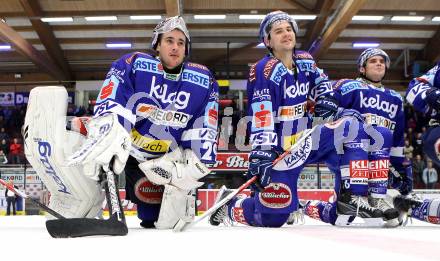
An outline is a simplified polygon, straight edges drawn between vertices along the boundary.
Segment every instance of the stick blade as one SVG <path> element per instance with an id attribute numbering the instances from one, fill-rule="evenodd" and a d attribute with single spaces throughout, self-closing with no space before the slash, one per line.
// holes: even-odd
<path id="1" fill-rule="evenodd" d="M 58 219 L 50 220 L 46 221 L 46 226 L 47 230 L 52 237 L 57 238 L 68 238 L 101 235 L 119 236 L 123 236 L 128 233 L 128 229 L 125 223 L 118 220 L 115 214 L 108 219 L 104 220 L 84 218 Z"/>
<path id="2" fill-rule="evenodd" d="M 181 232 L 185 230 L 189 224 L 192 224 L 184 221 L 185 220 L 180 219 L 179 220 L 175 226 L 174 225 L 173 232 Z"/>

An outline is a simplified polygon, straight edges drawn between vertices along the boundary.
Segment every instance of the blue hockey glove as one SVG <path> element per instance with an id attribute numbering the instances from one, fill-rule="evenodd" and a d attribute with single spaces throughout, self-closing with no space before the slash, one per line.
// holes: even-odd
<path id="1" fill-rule="evenodd" d="M 336 99 L 332 96 L 328 95 L 326 96 L 320 97 L 316 102 L 314 108 L 314 116 L 316 117 L 320 117 L 324 119 L 327 119 L 332 117 L 337 113 L 338 107 L 338 103 Z"/>
<path id="2" fill-rule="evenodd" d="M 407 166 L 403 166 L 396 168 L 390 166 L 389 183 L 390 187 L 396 189 L 403 195 L 408 195 L 413 189 L 413 182 L 412 165 L 410 164 Z"/>
<path id="3" fill-rule="evenodd" d="M 277 153 L 273 151 L 254 150 L 250 153 L 249 160 L 250 161 L 249 166 L 247 173 L 247 178 L 249 179 L 255 176 L 259 176 L 256 182 L 256 189 L 261 190 L 268 185 L 271 181 L 271 173 L 273 161 L 278 157 Z"/>
<path id="4" fill-rule="evenodd" d="M 429 106 L 433 109 L 438 110 L 436 111 L 440 110 L 440 89 L 434 87 L 427 90 L 426 91 L 426 101 Z"/>
<path id="5" fill-rule="evenodd" d="M 353 109 L 349 109 L 339 108 L 333 119 L 335 121 L 341 118 L 346 117 L 352 117 L 356 118 L 359 122 L 363 123 L 365 119 L 364 118 L 358 111 Z"/>

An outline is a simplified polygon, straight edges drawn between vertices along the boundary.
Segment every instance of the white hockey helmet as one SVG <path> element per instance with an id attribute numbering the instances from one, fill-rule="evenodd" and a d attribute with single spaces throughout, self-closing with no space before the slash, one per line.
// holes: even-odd
<path id="1" fill-rule="evenodd" d="M 384 58 L 385 62 L 386 69 L 389 69 L 390 65 L 390 59 L 387 53 L 381 49 L 375 48 L 369 48 L 365 50 L 360 54 L 360 55 L 357 62 L 358 68 L 359 69 L 365 66 L 368 59 L 374 56 L 381 56 Z"/>
<path id="2" fill-rule="evenodd" d="M 298 26 L 296 22 L 290 15 L 285 12 L 278 10 L 267 14 L 266 16 L 260 24 L 259 35 L 260 39 L 263 43 L 265 38 L 269 36 L 269 34 L 271 27 L 275 22 L 284 21 L 284 20 L 290 22 L 293 30 L 294 30 L 295 36 L 298 32 Z"/>
<path id="3" fill-rule="evenodd" d="M 181 16 L 173 16 L 175 17 L 170 17 L 163 20 L 157 24 L 153 31 L 152 42 L 151 44 L 153 49 L 156 49 L 157 45 L 158 45 L 159 37 L 161 34 L 169 32 L 175 29 L 177 29 L 183 32 L 186 38 L 185 49 L 185 55 L 189 55 L 189 47 L 190 37 L 185 22 Z"/>

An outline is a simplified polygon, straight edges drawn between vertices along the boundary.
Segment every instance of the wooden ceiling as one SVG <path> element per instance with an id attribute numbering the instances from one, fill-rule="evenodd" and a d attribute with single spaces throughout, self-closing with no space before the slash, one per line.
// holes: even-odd
<path id="1" fill-rule="evenodd" d="M 297 36 L 299 49 L 310 50 L 321 68 L 325 69 L 332 79 L 352 77 L 356 76 L 355 62 L 362 49 L 352 49 L 352 43 L 360 41 L 369 42 L 380 42 L 383 49 L 391 56 L 392 66 L 387 75 L 387 84 L 402 91 L 412 76 L 412 69 L 415 62 L 423 68 L 431 66 L 440 56 L 440 21 L 431 21 L 432 17 L 440 16 L 440 4 L 438 0 L 273 0 L 223 0 L 28 0 L 1 0 L 0 17 L 6 21 L 0 23 L 0 41 L 11 44 L 14 49 L 7 51 L 0 51 L 0 86 L 27 84 L 34 84 L 53 81 L 72 82 L 83 80 L 102 80 L 112 61 L 125 53 L 136 51 L 146 51 L 150 46 L 152 30 L 159 20 L 130 20 L 129 15 L 161 15 L 162 17 L 180 14 L 184 16 L 191 35 L 191 60 L 208 66 L 221 78 L 245 78 L 250 64 L 261 58 L 267 51 L 263 48 L 255 48 L 259 42 L 257 37 L 260 20 L 239 20 L 239 14 L 265 14 L 271 11 L 280 9 L 294 15 L 317 15 L 313 20 L 297 20 L 300 30 Z M 424 20 L 417 22 L 399 22 L 391 21 L 391 17 L 398 15 L 425 16 Z M 226 14 L 226 20 L 196 20 L 193 16 L 201 14 Z M 111 42 L 132 42 L 132 49 L 106 49 L 105 44 Z M 352 21 L 354 15 L 366 15 L 385 16 L 382 21 Z M 88 22 L 83 17 L 90 16 L 109 16 L 117 16 L 117 21 Z M 73 17 L 73 22 L 46 23 L 41 21 L 42 17 L 65 17 Z M 21 74 L 21 78 L 15 78 L 17 73 Z"/>

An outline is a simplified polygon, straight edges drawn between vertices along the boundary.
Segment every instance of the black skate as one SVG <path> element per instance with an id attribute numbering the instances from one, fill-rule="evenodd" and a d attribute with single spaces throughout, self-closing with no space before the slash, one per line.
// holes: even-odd
<path id="1" fill-rule="evenodd" d="M 349 192 L 345 192 L 340 195 L 337 202 L 337 211 L 338 217 L 335 223 L 336 225 L 341 226 L 383 226 L 384 222 L 383 218 L 384 216 L 381 210 L 371 206 L 368 202 L 367 197 L 353 195 Z M 356 216 L 363 219 L 364 223 L 353 223 Z"/>
<path id="2" fill-rule="evenodd" d="M 226 202 L 225 204 L 216 210 L 209 218 L 209 223 L 214 226 L 217 226 L 223 223 L 226 225 L 232 225 L 232 221 L 229 217 L 228 212 L 228 205 Z M 216 199 L 214 203 L 214 205 L 218 202 L 225 198 L 228 194 L 229 194 L 234 191 L 229 189 L 228 189 L 223 185 L 217 194 Z"/>
<path id="3" fill-rule="evenodd" d="M 368 199 L 369 205 L 380 210 L 383 212 L 383 218 L 386 223 L 385 224 L 386 227 L 397 227 L 401 222 L 399 221 L 399 217 L 400 215 L 398 210 L 394 208 L 391 204 L 383 198 L 374 198 L 370 196 Z"/>
<path id="4" fill-rule="evenodd" d="M 415 198 L 400 195 L 396 197 L 395 197 L 393 201 L 394 207 L 400 212 L 408 213 L 411 214 L 412 209 L 414 209 L 420 207 L 423 202 L 422 200 L 419 200 Z"/>

